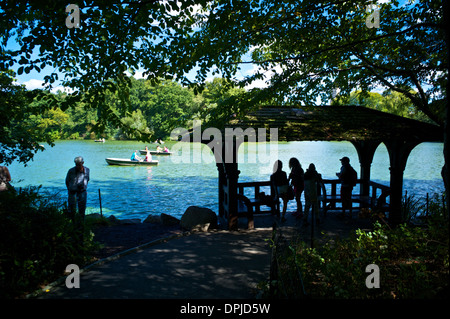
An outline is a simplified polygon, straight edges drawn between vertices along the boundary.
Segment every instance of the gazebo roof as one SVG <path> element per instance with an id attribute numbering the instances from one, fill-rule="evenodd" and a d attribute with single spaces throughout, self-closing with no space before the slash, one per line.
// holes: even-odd
<path id="1" fill-rule="evenodd" d="M 299 141 L 303 140 L 314 141 L 363 141 L 367 140 L 380 141 L 388 141 L 394 139 L 400 139 L 405 141 L 434 142 L 443 141 L 443 131 L 439 126 L 390 114 L 361 106 L 324 105 L 320 106 L 281 107 L 275 106 L 263 106 L 242 116 L 231 119 L 226 126 L 232 128 L 266 128 L 269 135 L 269 128 L 278 128 L 278 141 Z"/>

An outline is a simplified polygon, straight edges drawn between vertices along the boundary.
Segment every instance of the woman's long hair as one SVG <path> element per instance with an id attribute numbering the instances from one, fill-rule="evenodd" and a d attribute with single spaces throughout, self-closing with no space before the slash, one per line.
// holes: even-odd
<path id="1" fill-rule="evenodd" d="M 300 167 L 301 169 L 301 165 L 298 159 L 294 157 L 292 157 L 291 159 L 290 157 L 289 164 L 289 169 L 290 167 L 292 171 L 293 168 Z"/>

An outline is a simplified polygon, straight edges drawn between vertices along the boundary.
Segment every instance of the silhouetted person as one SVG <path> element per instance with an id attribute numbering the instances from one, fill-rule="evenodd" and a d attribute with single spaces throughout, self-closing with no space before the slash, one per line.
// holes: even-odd
<path id="1" fill-rule="evenodd" d="M 283 201 L 282 221 L 285 221 L 285 215 L 287 208 L 287 202 L 289 201 L 288 196 L 288 192 L 289 184 L 286 172 L 282 171 L 282 162 L 278 159 L 274 164 L 273 170 L 273 174 L 270 176 L 271 186 L 275 188 L 275 191 L 278 195 Z"/>
<path id="2" fill-rule="evenodd" d="M 304 190 L 304 172 L 298 159 L 293 157 L 289 161 L 289 166 L 291 170 L 289 175 L 289 179 L 293 187 L 294 195 L 297 205 L 297 210 L 294 214 L 294 216 L 301 217 L 303 213 L 301 198 L 301 195 Z"/>
<path id="3" fill-rule="evenodd" d="M 84 220 L 87 198 L 87 188 L 90 176 L 90 172 L 89 168 L 85 167 L 83 158 L 79 156 L 74 159 L 75 167 L 71 168 L 68 172 L 65 180 L 66 186 L 68 190 L 68 207 L 69 213 L 72 219 L 75 220 L 76 209 L 78 205 L 78 212 L 82 220 Z"/>
<path id="4" fill-rule="evenodd" d="M 343 216 L 345 216 L 345 210 L 349 208 L 350 217 L 351 219 L 352 213 L 352 199 L 351 201 L 353 187 L 356 185 L 357 176 L 356 172 L 350 164 L 350 161 L 348 157 L 344 157 L 340 159 L 342 164 L 340 172 L 336 174 L 341 182 L 341 195 L 343 211 Z"/>
<path id="5" fill-rule="evenodd" d="M 304 175 L 304 183 L 305 187 L 304 191 L 305 199 L 305 214 L 303 220 L 304 226 L 308 225 L 307 219 L 308 219 L 309 210 L 312 206 L 312 216 L 316 216 L 316 222 L 319 223 L 319 218 L 317 186 L 321 179 L 321 175 L 316 171 L 315 164 L 311 163 L 306 171 Z"/>

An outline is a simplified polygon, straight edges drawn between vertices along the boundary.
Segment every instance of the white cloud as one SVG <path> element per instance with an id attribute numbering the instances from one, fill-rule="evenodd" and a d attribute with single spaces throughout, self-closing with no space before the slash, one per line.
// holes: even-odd
<path id="1" fill-rule="evenodd" d="M 26 89 L 28 90 L 41 89 L 45 89 L 44 84 L 45 82 L 42 80 L 35 79 L 32 79 L 25 81 L 22 83 L 15 82 L 15 84 L 20 84 L 25 85 Z M 51 91 L 52 93 L 56 93 L 59 91 L 70 93 L 74 92 L 74 90 L 70 88 L 62 86 L 55 86 L 57 87 L 52 87 Z"/>
<path id="2" fill-rule="evenodd" d="M 43 80 L 31 79 L 22 83 L 28 90 L 41 89 L 45 88 L 43 86 L 44 82 Z"/>
<path id="3" fill-rule="evenodd" d="M 145 79 L 144 74 L 143 76 L 144 71 L 136 71 L 134 77 L 136 79 Z"/>
<path id="4" fill-rule="evenodd" d="M 128 71 L 127 71 L 124 73 L 128 76 L 132 76 L 137 80 L 141 79 L 145 79 L 144 74 L 143 76 L 144 71 L 142 70 L 140 71 L 135 71 L 134 74 L 132 74 Z"/>
<path id="5" fill-rule="evenodd" d="M 76 91 L 71 88 L 66 87 L 62 86 L 58 86 L 51 89 L 52 94 L 53 93 L 57 93 L 59 91 L 67 93 L 74 93 L 72 92 Z"/>

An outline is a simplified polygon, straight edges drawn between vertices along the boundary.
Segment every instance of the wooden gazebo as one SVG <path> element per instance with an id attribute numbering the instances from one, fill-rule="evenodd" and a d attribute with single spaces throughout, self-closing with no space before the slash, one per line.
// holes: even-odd
<path id="1" fill-rule="evenodd" d="M 415 146 L 423 142 L 443 142 L 443 131 L 439 126 L 386 113 L 360 106 L 334 106 L 269 107 L 260 107 L 241 116 L 232 117 L 221 131 L 225 132 L 225 128 L 234 129 L 239 128 L 245 131 L 248 128 L 266 128 L 267 141 L 271 140 L 269 134 L 271 128 L 278 128 L 278 141 L 350 141 L 356 149 L 360 163 L 361 194 L 369 195 L 370 171 L 373 157 L 378 146 L 384 142 L 389 154 L 390 164 L 390 207 L 389 220 L 394 225 L 401 222 L 401 206 L 403 183 L 403 175 L 409 154 Z M 237 149 L 244 139 L 235 140 L 223 141 L 221 159 L 216 154 L 216 161 L 219 177 L 219 215 L 224 216 L 228 221 L 228 229 L 237 229 L 238 201 L 238 183 L 239 173 L 237 159 Z M 211 140 L 202 140 L 202 142 L 211 144 Z"/>

